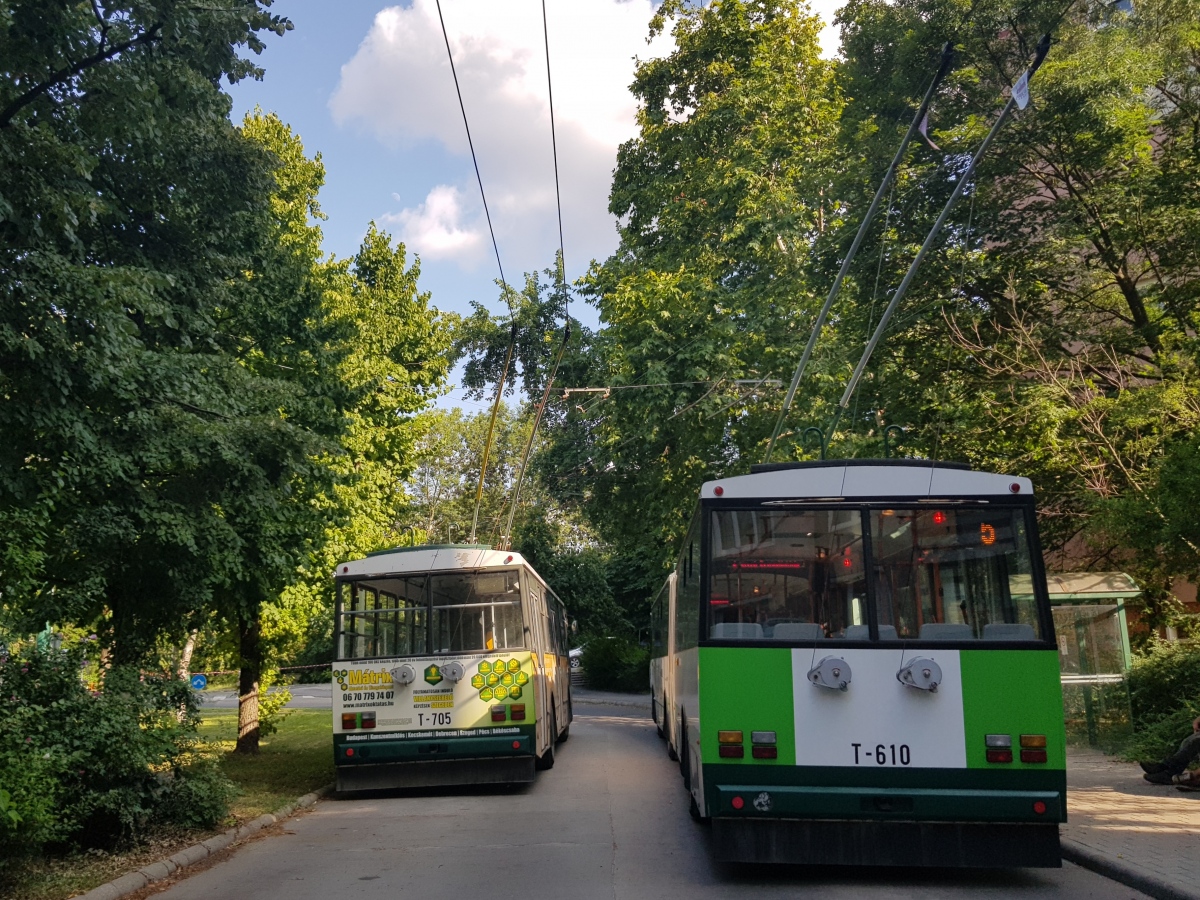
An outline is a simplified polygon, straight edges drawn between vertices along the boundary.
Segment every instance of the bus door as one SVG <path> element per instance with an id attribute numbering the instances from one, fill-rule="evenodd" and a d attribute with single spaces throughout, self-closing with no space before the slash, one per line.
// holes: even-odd
<path id="1" fill-rule="evenodd" d="M 673 570 L 667 578 L 667 606 L 664 624 L 666 631 L 665 639 L 666 651 L 662 675 L 664 694 L 664 733 L 670 746 L 678 747 L 678 742 L 674 727 L 679 722 L 679 711 L 675 689 L 678 661 L 676 654 L 675 626 L 677 613 L 676 598 L 677 574 Z"/>

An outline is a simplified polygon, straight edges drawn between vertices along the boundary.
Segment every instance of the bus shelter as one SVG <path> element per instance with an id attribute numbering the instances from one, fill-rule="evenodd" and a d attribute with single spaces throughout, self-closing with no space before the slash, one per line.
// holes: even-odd
<path id="1" fill-rule="evenodd" d="M 1047 576 L 1047 583 L 1059 649 L 1067 744 L 1111 748 L 1128 738 L 1132 731 L 1128 677 L 1132 662 L 1125 603 L 1142 592 L 1133 579 L 1123 573 L 1066 573 Z"/>

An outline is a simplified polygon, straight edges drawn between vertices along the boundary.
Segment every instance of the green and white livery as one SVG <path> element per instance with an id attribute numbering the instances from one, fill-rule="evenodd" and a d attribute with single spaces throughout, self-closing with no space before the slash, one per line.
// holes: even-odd
<path id="1" fill-rule="evenodd" d="M 1059 866 L 1058 824 L 1065 820 L 1065 747 L 1058 663 L 1036 529 L 1032 486 L 1027 479 L 971 471 L 953 464 L 902 460 L 781 464 L 756 467 L 751 474 L 707 483 L 675 569 L 653 604 L 651 683 L 655 717 L 690 791 L 693 816 L 712 823 L 716 852 L 724 860 L 862 865 Z"/>

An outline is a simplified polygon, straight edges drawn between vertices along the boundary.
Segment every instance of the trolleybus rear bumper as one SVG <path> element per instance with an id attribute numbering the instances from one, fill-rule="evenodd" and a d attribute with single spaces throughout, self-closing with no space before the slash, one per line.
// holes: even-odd
<path id="1" fill-rule="evenodd" d="M 336 788 L 339 792 L 398 788 L 533 782 L 535 778 L 535 762 L 532 756 L 449 759 L 398 763 L 364 764 L 336 767 Z"/>
<path id="2" fill-rule="evenodd" d="M 714 817 L 712 821 L 713 843 L 716 859 L 726 862 L 943 867 L 1061 867 L 1058 824 L 926 822 L 908 821 L 759 819 Z"/>

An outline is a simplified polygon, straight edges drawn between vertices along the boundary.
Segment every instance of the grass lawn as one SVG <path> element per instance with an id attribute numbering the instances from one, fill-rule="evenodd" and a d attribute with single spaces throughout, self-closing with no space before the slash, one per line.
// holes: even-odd
<path id="1" fill-rule="evenodd" d="M 232 754 L 236 738 L 237 713 L 234 709 L 204 712 L 200 736 L 223 751 L 222 770 L 242 791 L 231 805 L 231 813 L 240 823 L 270 812 L 307 793 L 332 782 L 334 774 L 330 711 L 325 710 L 298 709 L 290 711 L 276 733 L 260 741 L 260 753 L 255 757 Z"/>
<path id="2" fill-rule="evenodd" d="M 231 804 L 229 818 L 220 825 L 220 830 L 270 812 L 307 793 L 334 781 L 330 712 L 326 710 L 291 710 L 276 734 L 262 740 L 258 756 L 239 756 L 232 753 L 236 736 L 236 710 L 207 711 L 200 726 L 200 737 L 222 752 L 221 766 L 225 774 L 241 791 Z M 14 864 L 9 871 L 0 868 L 0 900 L 63 900 L 172 854 L 211 835 L 215 832 L 175 832 L 152 837 L 148 843 L 118 854 L 90 853 L 30 860 Z"/>

